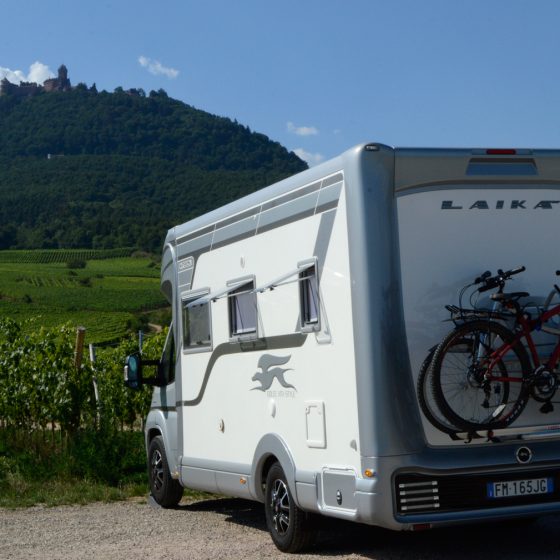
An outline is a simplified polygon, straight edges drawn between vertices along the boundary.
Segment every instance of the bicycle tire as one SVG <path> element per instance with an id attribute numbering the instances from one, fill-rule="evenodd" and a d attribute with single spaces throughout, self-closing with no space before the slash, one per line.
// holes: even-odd
<path id="1" fill-rule="evenodd" d="M 501 324 L 494 321 L 474 320 L 461 325 L 447 335 L 435 351 L 431 367 L 431 375 L 433 396 L 438 408 L 450 423 L 466 431 L 489 430 L 504 428 L 516 420 L 525 408 L 529 395 L 527 385 L 524 381 L 530 374 L 530 361 L 524 346 L 519 342 L 500 360 L 496 364 L 500 371 L 500 376 L 514 379 L 518 381 L 504 381 L 484 382 L 484 358 L 506 343 L 511 343 L 514 337 L 513 333 Z M 450 352 L 460 340 L 468 342 L 462 355 Z"/>
<path id="2" fill-rule="evenodd" d="M 431 377 L 431 365 L 437 346 L 433 346 L 422 363 L 417 381 L 417 396 L 421 410 L 426 419 L 437 429 L 442 432 L 451 435 L 457 432 L 458 428 L 450 423 L 438 409 L 433 397 Z"/>

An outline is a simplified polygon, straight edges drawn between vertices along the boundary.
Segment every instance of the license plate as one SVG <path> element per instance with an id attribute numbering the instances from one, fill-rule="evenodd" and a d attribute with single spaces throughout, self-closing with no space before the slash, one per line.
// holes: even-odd
<path id="1" fill-rule="evenodd" d="M 553 478 L 538 478 L 534 479 L 530 479 L 495 482 L 487 483 L 487 494 L 488 498 L 503 498 L 520 496 L 552 493 L 554 490 L 554 483 Z"/>

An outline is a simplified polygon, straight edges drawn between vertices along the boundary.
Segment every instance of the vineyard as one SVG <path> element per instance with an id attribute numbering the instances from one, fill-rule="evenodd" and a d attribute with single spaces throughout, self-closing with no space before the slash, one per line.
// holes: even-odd
<path id="1" fill-rule="evenodd" d="M 80 430 L 98 427 L 98 417 L 104 425 L 116 429 L 133 429 L 137 420 L 146 416 L 150 403 L 150 391 L 132 391 L 125 388 L 123 381 L 123 364 L 127 355 L 138 350 L 137 338 L 128 337 L 115 346 L 96 348 L 94 363 L 85 358 L 77 368 L 75 362 L 75 330 L 67 326 L 53 329 L 40 328 L 30 334 L 25 332 L 18 323 L 9 319 L 0 319 L 0 424 L 3 428 L 14 432 L 19 430 L 28 435 L 36 431 L 55 430 L 61 434 L 71 434 Z M 142 350 L 147 359 L 157 359 L 161 354 L 165 336 L 164 332 L 147 337 Z M 99 400 L 95 400 L 93 384 L 94 377 L 97 381 Z"/>
<path id="2" fill-rule="evenodd" d="M 99 484 L 118 486 L 135 480 L 140 492 L 145 492 L 145 454 L 140 426 L 150 407 L 151 393 L 148 388 L 133 392 L 125 388 L 122 373 L 125 356 L 138 350 L 137 340 L 129 336 L 113 347 L 97 348 L 94 363 L 87 359 L 87 350 L 81 365 L 76 365 L 76 331 L 67 326 L 52 329 L 40 328 L 27 334 L 19 323 L 9 319 L 0 319 L 0 506 L 6 503 L 33 503 L 44 499 L 29 495 L 28 489 L 34 485 L 43 497 L 44 487 L 56 479 L 92 480 Z M 148 360 L 160 357 L 166 331 L 146 338 L 142 353 Z M 94 389 L 94 380 L 97 387 L 97 395 Z"/>
<path id="3" fill-rule="evenodd" d="M 83 325 L 87 330 L 88 343 L 112 342 L 120 339 L 129 332 L 148 327 L 153 312 L 166 307 L 166 302 L 159 289 L 159 265 L 147 255 L 130 256 L 130 249 L 110 250 L 0 251 L 0 316 L 15 319 L 26 329 L 33 330 L 39 327 L 56 327 L 68 323 L 74 326 Z"/>
<path id="4" fill-rule="evenodd" d="M 159 289 L 159 265 L 151 256 L 120 249 L 107 251 L 74 250 L 46 251 L 0 251 L 0 505 L 28 505 L 36 503 L 72 503 L 84 499 L 103 499 L 108 495 L 123 497 L 146 492 L 145 453 L 140 427 L 150 405 L 150 390 L 130 391 L 123 386 L 122 372 L 125 356 L 138 349 L 137 329 L 146 331 L 144 353 L 149 359 L 159 357 L 166 332 L 154 335 L 147 323 L 169 324 L 168 306 Z M 84 358 L 79 368 L 75 366 L 76 327 L 80 325 L 86 328 Z M 94 344 L 96 351 L 95 364 L 88 361 L 88 344 Z M 96 400 L 93 379 L 97 379 L 98 395 Z"/>
<path id="5" fill-rule="evenodd" d="M 0 263 L 33 263 L 37 264 L 60 263 L 65 263 L 75 261 L 101 260 L 108 259 L 128 257 L 133 253 L 133 249 L 116 249 L 96 250 L 84 249 L 62 250 L 36 250 L 32 251 L 22 250 L 6 250 L 0 251 Z"/>

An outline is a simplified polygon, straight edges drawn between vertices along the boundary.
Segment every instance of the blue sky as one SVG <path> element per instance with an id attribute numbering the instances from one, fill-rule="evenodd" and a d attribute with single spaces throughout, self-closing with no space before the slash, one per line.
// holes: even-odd
<path id="1" fill-rule="evenodd" d="M 560 2 L 553 0 L 384 0 L 279 0 L 181 0 L 25 0 L 5 1 L 0 4 L 0 75 L 41 78 L 64 62 L 73 83 L 83 82 L 111 92 L 116 86 L 164 89 L 172 96 L 198 108 L 239 121 L 304 156 L 311 164 L 334 156 L 359 142 L 378 141 L 397 146 L 560 147 Z"/>

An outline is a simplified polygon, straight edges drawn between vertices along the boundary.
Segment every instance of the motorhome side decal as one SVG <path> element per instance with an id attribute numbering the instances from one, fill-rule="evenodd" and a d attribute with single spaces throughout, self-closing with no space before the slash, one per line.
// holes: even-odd
<path id="1" fill-rule="evenodd" d="M 248 352 L 256 352 L 266 350 L 281 350 L 301 347 L 305 342 L 308 335 L 303 333 L 292 333 L 294 334 L 282 335 L 251 342 L 231 343 L 229 342 L 218 345 L 213 352 L 206 368 L 201 388 L 198 395 L 195 399 L 176 402 L 176 406 L 196 406 L 202 401 L 207 385 L 213 369 L 218 359 L 224 356 L 232 354 Z"/>
<path id="2" fill-rule="evenodd" d="M 275 378 L 282 387 L 297 390 L 294 386 L 286 382 L 284 375 L 286 371 L 293 371 L 293 368 L 285 368 L 275 367 L 271 370 L 272 366 L 278 366 L 286 364 L 291 359 L 291 355 L 284 357 L 275 356 L 268 354 L 263 354 L 258 361 L 258 368 L 261 370 L 256 372 L 252 378 L 252 381 L 258 381 L 262 386 L 252 388 L 252 390 L 259 390 L 264 392 L 270 389 Z"/>

